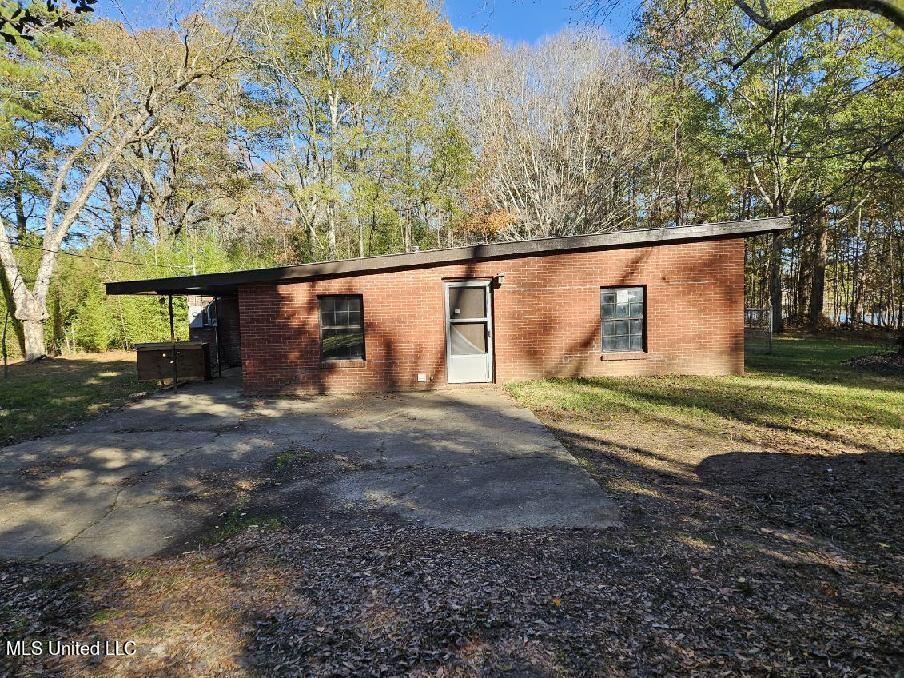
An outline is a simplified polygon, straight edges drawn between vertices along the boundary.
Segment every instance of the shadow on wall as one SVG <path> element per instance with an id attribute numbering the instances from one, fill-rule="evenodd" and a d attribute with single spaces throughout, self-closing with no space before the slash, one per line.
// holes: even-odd
<path id="1" fill-rule="evenodd" d="M 298 388 L 320 394 L 330 391 L 395 392 L 408 389 L 427 388 L 445 384 L 445 340 L 433 344 L 409 342 L 402 348 L 396 338 L 398 326 L 388 326 L 381 322 L 377 314 L 369 313 L 366 292 L 364 308 L 365 338 L 365 361 L 349 361 L 321 362 L 320 357 L 319 294 L 359 294 L 361 289 L 351 285 L 347 288 L 330 287 L 321 292 L 316 283 L 312 283 L 312 291 L 307 297 L 304 313 L 305 324 L 294 343 L 301 343 L 301 347 L 290 351 L 287 360 L 303 365 L 300 384 L 286 384 L 285 389 L 288 393 Z M 426 372 L 433 379 L 422 386 L 415 380 L 418 372 Z M 424 319 L 425 322 L 443 322 L 439 319 Z M 348 387 L 343 389 L 343 380 Z"/>
<path id="2" fill-rule="evenodd" d="M 549 376 L 572 378 L 586 375 L 588 369 L 594 369 L 601 356 L 601 345 L 598 292 L 594 290 L 585 301 L 595 310 L 582 328 L 574 326 L 575 318 L 563 317 L 561 308 L 550 308 L 537 325 L 550 328 L 549 333 L 535 335 L 524 349 L 534 379 Z M 648 308 L 647 326 L 650 363 L 631 364 L 631 373 L 643 372 L 645 368 L 656 373 L 679 373 L 700 370 L 699 366 L 689 365 L 686 357 L 670 355 L 671 349 L 651 328 L 654 319 L 663 309 L 686 301 L 681 299 L 654 298 L 647 300 Z M 657 248 L 649 247 L 632 251 L 630 261 L 617 272 L 617 277 L 610 277 L 610 271 L 601 271 L 598 279 L 601 286 L 621 286 L 643 284 L 648 286 L 649 291 L 669 282 L 662 283 L 663 273 L 650 262 Z M 743 362 L 743 318 L 739 315 L 737 319 L 737 329 L 728 340 L 723 364 L 715 354 L 713 371 L 719 373 L 739 360 Z M 723 285 L 707 285 L 704 293 L 714 295 L 712 303 L 720 307 L 730 305 L 737 291 Z M 713 252 L 706 255 L 701 264 L 694 266 L 706 275 L 726 263 L 721 254 Z M 683 347 L 690 354 L 698 350 L 713 351 L 705 345 L 710 336 L 708 332 L 698 334 L 690 345 Z M 580 330 L 581 334 L 577 339 L 570 339 L 567 346 L 562 347 L 555 329 L 567 327 L 569 337 Z M 615 374 L 626 364 L 615 362 L 608 367 Z"/>
<path id="3" fill-rule="evenodd" d="M 383 315 L 372 311 L 366 288 L 362 288 L 356 281 L 367 276 L 349 276 L 334 280 L 310 282 L 300 314 L 292 302 L 294 298 L 290 291 L 276 293 L 290 302 L 281 305 L 276 321 L 282 329 L 277 341 L 284 346 L 282 359 L 291 365 L 299 365 L 298 377 L 273 391 L 290 393 L 308 391 L 321 394 L 331 391 L 356 390 L 362 392 L 421 390 L 446 385 L 446 346 L 444 308 L 445 280 L 438 277 L 430 284 L 429 294 L 434 296 L 431 317 L 421 317 L 411 313 L 403 314 L 396 320 L 382 321 Z M 320 362 L 319 294 L 359 294 L 364 294 L 365 362 L 353 361 Z M 463 280 L 481 277 L 477 262 L 469 261 L 464 265 L 456 267 L 456 274 L 447 279 Z M 427 373 L 429 382 L 417 383 L 417 373 Z M 437 340 L 426 342 L 422 339 L 425 334 Z M 343 381 L 351 388 L 342 389 Z M 421 329 L 425 325 L 429 328 L 425 333 Z M 406 331 L 400 335 L 400 326 Z"/>
<path id="4" fill-rule="evenodd" d="M 598 359 L 601 348 L 600 323 L 598 318 L 591 316 L 583 329 L 573 326 L 575 319 L 563 317 L 561 308 L 550 307 L 545 316 L 538 322 L 539 326 L 549 328 L 549 332 L 536 334 L 524 348 L 524 352 L 532 371 L 532 377 L 554 376 L 563 378 L 578 377 L 586 373 L 588 359 Z M 624 285 L 631 281 L 634 274 L 652 254 L 652 248 L 642 248 L 633 253 L 631 263 L 621 270 L 618 278 L 613 281 L 612 286 Z M 578 339 L 571 340 L 567 347 L 563 349 L 556 335 L 562 328 L 568 328 L 568 335 L 578 331 L 583 333 Z M 587 295 L 587 300 L 594 308 L 599 309 L 599 297 L 597 291 Z M 609 271 L 601 271 L 600 280 L 608 280 Z"/>
<path id="5" fill-rule="evenodd" d="M 255 369 L 276 374 L 271 391 L 392 391 L 427 388 L 445 383 L 445 333 L 442 274 L 447 279 L 487 278 L 488 271 L 505 267 L 505 259 L 495 262 L 475 262 L 436 268 L 436 279 L 429 282 L 430 303 L 417 308 L 432 317 L 419 317 L 398 300 L 398 318 L 389 318 L 373 309 L 375 299 L 367 295 L 366 276 L 351 276 L 306 283 L 299 308 L 293 286 L 274 288 L 279 300 L 271 339 L 277 352 L 270 365 L 262 358 L 254 359 L 264 365 Z M 676 282 L 676 299 L 652 298 L 648 326 L 651 360 L 644 363 L 614 363 L 601 370 L 599 303 L 597 288 L 593 283 L 578 292 L 581 312 L 569 317 L 568 308 L 555 293 L 544 293 L 542 301 L 529 309 L 538 330 L 522 337 L 521 309 L 501 306 L 507 293 L 505 284 L 492 295 L 495 321 L 494 364 L 499 381 L 548 376 L 571 377 L 589 373 L 698 372 L 722 372 L 742 369 L 742 317 L 738 317 L 738 330 L 725 337 L 717 327 L 686 336 L 678 353 L 654 323 L 667 306 L 697 303 L 722 307 L 734 303 L 739 292 L 732 285 L 696 285 L 691 296 L 682 281 Z M 319 294 L 358 294 L 364 292 L 365 351 L 367 358 L 364 363 L 321 362 L 319 356 Z M 673 274 L 657 269 L 654 255 L 663 248 L 648 248 L 626 251 L 624 264 L 613 270 L 600 272 L 596 282 L 608 285 L 646 284 L 658 294 L 663 288 L 659 277 Z M 675 276 L 686 276 L 691 265 L 695 277 L 717 275 L 725 264 L 724 252 L 713 250 L 698 256 L 684 252 L 675 267 Z M 537 275 L 542 278 L 567 266 L 567 262 L 538 257 L 538 266 L 549 267 Z M 428 372 L 433 379 L 425 386 L 416 381 L 418 372 Z M 513 289 L 513 305 L 525 292 Z M 702 359 L 695 364 L 691 357 L 702 351 Z M 384 295 L 385 279 L 378 286 Z M 403 293 L 411 295 L 415 285 Z M 283 379 L 283 388 L 274 382 Z"/>
<path id="6" fill-rule="evenodd" d="M 692 290 L 678 279 L 674 299 L 655 297 L 650 315 L 657 318 L 665 307 L 706 301 L 714 307 L 738 305 L 737 332 L 717 326 L 682 338 L 682 352 L 676 353 L 658 328 L 650 333 L 651 360 L 645 364 L 613 363 L 609 368 L 600 370 L 598 297 L 592 286 L 582 291 L 581 303 L 590 307 L 582 313 L 579 321 L 564 314 L 566 308 L 551 295 L 531 310 L 539 329 L 526 340 L 514 326 L 506 327 L 507 312 L 517 318 L 517 311 L 505 308 L 500 314 L 499 297 L 506 294 L 506 284 L 493 298 L 496 321 L 493 362 L 503 380 L 557 375 L 563 377 L 592 373 L 695 372 L 741 371 L 743 341 L 740 292 L 733 284 L 696 285 L 697 278 L 722 277 L 727 258 L 722 243 L 710 243 L 711 247 L 702 252 L 681 250 L 682 244 L 627 250 L 619 253 L 626 263 L 599 272 L 597 283 L 609 285 L 646 284 L 657 293 L 668 288 L 671 277 L 691 277 Z M 428 318 L 406 318 L 404 304 L 399 302 L 400 322 L 380 321 L 370 305 L 374 302 L 362 286 L 370 276 L 350 276 L 307 283 L 311 292 L 304 294 L 301 313 L 290 290 L 277 287 L 275 292 L 285 302 L 277 307 L 278 328 L 273 333 L 273 341 L 282 347 L 286 364 L 298 366 L 297 377 L 284 367 L 285 391 L 292 392 L 294 382 L 301 382 L 312 391 L 322 393 L 332 389 L 332 383 L 353 382 L 357 378 L 343 374 L 345 369 L 367 383 L 367 390 L 395 390 L 422 387 L 416 381 L 416 373 L 429 368 L 433 375 L 433 386 L 444 380 L 445 343 L 442 338 L 427 345 L 419 335 L 399 334 L 399 324 L 423 326 L 425 322 L 438 332 L 444 333 L 441 274 L 449 279 L 485 278 L 496 268 L 505 269 L 507 259 L 491 262 L 469 261 L 461 265 L 436 267 L 437 278 L 428 291 L 437 298 Z M 368 365 L 320 364 L 317 348 L 319 337 L 317 294 L 355 294 L 364 291 Z M 667 254 L 663 248 L 673 248 L 676 253 L 669 268 L 662 270 L 656 266 L 656 253 Z M 551 271 L 565 271 L 567 262 L 550 259 L 538 263 Z M 696 364 L 692 357 L 702 350 L 702 358 Z"/>

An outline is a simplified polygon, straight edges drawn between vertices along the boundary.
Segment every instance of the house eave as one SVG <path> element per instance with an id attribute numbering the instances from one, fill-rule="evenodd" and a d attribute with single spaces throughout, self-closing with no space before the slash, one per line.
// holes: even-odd
<path id="1" fill-rule="evenodd" d="M 539 256 L 572 251 L 600 250 L 751 236 L 784 231 L 790 227 L 790 217 L 701 224 L 691 226 L 625 231 L 609 233 L 484 244 L 463 247 L 332 261 L 290 266 L 154 279 L 111 282 L 106 284 L 107 295 L 148 294 L 154 295 L 181 294 L 221 295 L 234 293 L 239 286 L 266 283 L 288 283 L 320 278 L 363 274 L 434 266 L 471 261 L 482 261 L 522 256 Z"/>

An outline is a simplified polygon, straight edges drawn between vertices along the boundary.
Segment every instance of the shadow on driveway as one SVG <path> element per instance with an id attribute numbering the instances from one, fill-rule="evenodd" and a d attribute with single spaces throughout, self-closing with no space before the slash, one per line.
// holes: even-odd
<path id="1" fill-rule="evenodd" d="M 425 393 L 256 400 L 243 397 L 235 383 L 223 380 L 156 395 L 60 434 L 0 448 L 0 553 L 11 559 L 80 560 L 93 557 L 136 558 L 189 547 L 191 539 L 233 506 L 238 489 L 255 483 L 274 493 L 269 504 L 289 508 L 311 496 L 312 483 L 335 506 L 384 509 L 429 526 L 467 531 L 507 530 L 528 527 L 607 527 L 619 524 L 614 510 L 605 493 L 533 414 L 496 390 L 468 389 Z M 275 457 L 302 453 L 316 459 L 327 472 L 280 487 L 265 488 Z"/>

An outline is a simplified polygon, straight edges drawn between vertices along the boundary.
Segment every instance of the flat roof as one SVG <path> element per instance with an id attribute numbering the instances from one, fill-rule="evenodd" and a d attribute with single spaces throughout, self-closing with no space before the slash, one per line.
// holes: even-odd
<path id="1" fill-rule="evenodd" d="M 790 227 L 790 217 L 772 218 L 702 224 L 689 226 L 631 230 L 599 234 L 558 237 L 475 245 L 471 246 L 368 257 L 277 267 L 154 279 L 111 282 L 106 284 L 107 295 L 145 294 L 164 295 L 198 294 L 212 296 L 233 294 L 239 286 L 260 283 L 286 283 L 326 277 L 333 277 L 435 266 L 465 261 L 499 259 L 520 256 L 541 256 L 560 252 L 610 249 L 704 240 L 743 237 L 783 231 Z"/>

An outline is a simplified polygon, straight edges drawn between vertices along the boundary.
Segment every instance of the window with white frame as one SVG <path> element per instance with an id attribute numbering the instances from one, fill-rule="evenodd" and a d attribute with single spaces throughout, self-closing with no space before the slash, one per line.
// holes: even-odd
<path id="1" fill-rule="evenodd" d="M 644 352 L 646 347 L 645 326 L 645 289 L 642 285 L 633 287 L 609 287 L 601 288 L 601 299 L 602 349 L 603 353 L 618 352 Z"/>
<path id="2" fill-rule="evenodd" d="M 319 297 L 321 340 L 321 360 L 343 360 L 364 359 L 364 342 L 363 301 L 361 295 L 327 295 Z"/>

